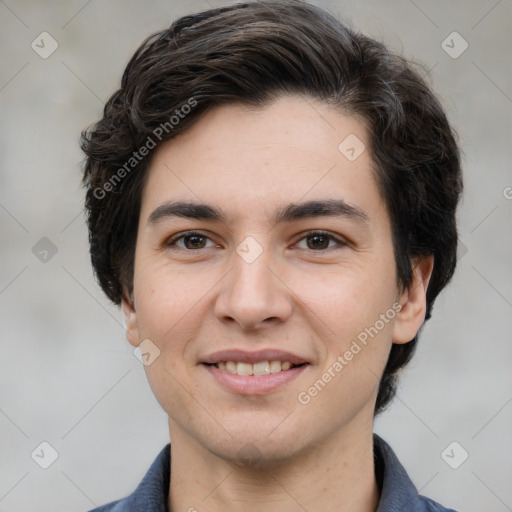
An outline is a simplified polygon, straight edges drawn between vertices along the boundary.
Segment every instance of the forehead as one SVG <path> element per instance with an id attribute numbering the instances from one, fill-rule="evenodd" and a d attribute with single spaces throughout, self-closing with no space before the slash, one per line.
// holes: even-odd
<path id="1" fill-rule="evenodd" d="M 369 218 L 383 206 L 374 178 L 372 163 L 366 143 L 367 137 L 363 123 L 354 117 L 345 115 L 318 101 L 297 96 L 284 96 L 264 107 L 256 109 L 239 104 L 231 104 L 213 108 L 184 133 L 158 147 L 151 164 L 143 195 L 141 218 L 147 220 L 154 208 L 170 199 L 216 204 L 232 222 L 240 214 L 261 208 L 270 219 L 275 212 L 274 206 L 325 198 L 342 200 L 368 213 Z"/>

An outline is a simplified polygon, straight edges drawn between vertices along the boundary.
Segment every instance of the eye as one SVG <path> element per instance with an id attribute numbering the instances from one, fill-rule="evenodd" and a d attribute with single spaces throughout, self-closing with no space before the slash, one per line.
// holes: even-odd
<path id="1" fill-rule="evenodd" d="M 330 242 L 335 242 L 339 246 L 346 246 L 347 243 L 328 232 L 324 231 L 314 231 L 306 234 L 301 240 L 306 240 L 306 244 L 306 249 L 314 250 L 316 252 L 326 250 L 333 247 L 329 247 Z M 311 242 L 307 242 L 309 240 Z"/>
<path id="2" fill-rule="evenodd" d="M 180 234 L 168 240 L 164 245 L 171 248 L 176 247 L 179 249 L 187 251 L 194 251 L 211 247 L 219 247 L 211 239 L 204 234 L 198 231 L 190 231 Z M 298 247 L 301 249 L 312 250 L 315 252 L 319 252 L 334 248 L 329 245 L 333 242 L 338 246 L 347 246 L 346 242 L 326 231 L 313 231 L 308 233 L 300 239 L 300 242 L 306 241 L 306 247 Z M 206 245 L 208 241 L 212 242 L 210 246 Z"/>
<path id="3" fill-rule="evenodd" d="M 206 248 L 205 244 L 208 239 L 215 246 L 216 246 L 207 236 L 200 232 L 196 231 L 190 231 L 181 234 L 177 236 L 166 241 L 165 246 L 168 247 L 176 246 L 180 249 L 189 251 L 194 250 L 202 249 Z M 183 242 L 183 245 L 179 245 L 178 242 Z"/>

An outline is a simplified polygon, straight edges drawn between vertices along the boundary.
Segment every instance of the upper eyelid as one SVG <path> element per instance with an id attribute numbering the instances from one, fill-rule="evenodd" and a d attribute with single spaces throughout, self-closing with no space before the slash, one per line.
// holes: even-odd
<path id="1" fill-rule="evenodd" d="M 192 230 L 187 231 L 181 232 L 167 238 L 166 239 L 164 243 L 166 245 L 170 245 L 172 242 L 173 244 L 177 241 L 188 236 L 201 236 L 207 238 L 212 241 L 214 241 L 209 235 L 204 233 L 200 231 Z"/>
<path id="2" fill-rule="evenodd" d="M 310 230 L 312 231 L 307 231 L 299 235 L 300 236 L 299 240 L 301 240 L 309 236 L 318 235 L 328 237 L 341 243 L 347 243 L 343 236 L 339 235 L 336 234 L 326 230 Z"/>

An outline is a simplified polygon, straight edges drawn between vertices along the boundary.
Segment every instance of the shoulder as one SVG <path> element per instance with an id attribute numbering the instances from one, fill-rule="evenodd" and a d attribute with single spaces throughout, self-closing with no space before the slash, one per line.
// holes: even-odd
<path id="1" fill-rule="evenodd" d="M 166 511 L 167 507 L 166 503 L 169 489 L 170 475 L 170 444 L 167 444 L 159 453 L 142 480 L 133 493 L 122 499 L 105 504 L 97 508 L 87 511 L 90 512 L 159 512 Z"/>
<path id="2" fill-rule="evenodd" d="M 390 445 L 374 433 L 374 448 L 375 470 L 377 479 L 380 489 L 380 497 L 379 506 L 376 512 L 392 512 L 398 510 L 406 510 L 409 512 L 456 512 L 455 510 L 444 507 L 431 499 L 420 495 L 404 468 L 398 459 Z"/>
<path id="3" fill-rule="evenodd" d="M 117 500 L 101 506 L 97 508 L 91 510 L 88 512 L 126 512 L 130 510 L 126 498 L 121 500 Z"/>
<path id="4" fill-rule="evenodd" d="M 420 495 L 419 497 L 419 501 L 424 505 L 424 508 L 425 512 L 458 512 L 453 509 L 449 508 L 446 508 L 438 503 L 426 497 Z"/>

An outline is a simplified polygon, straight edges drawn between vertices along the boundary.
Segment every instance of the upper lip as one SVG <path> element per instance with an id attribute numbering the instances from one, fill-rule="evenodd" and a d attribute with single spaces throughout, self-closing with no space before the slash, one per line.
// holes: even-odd
<path id="1" fill-rule="evenodd" d="M 309 362 L 297 355 L 285 351 L 274 349 L 264 349 L 256 351 L 246 351 L 238 349 L 228 349 L 215 352 L 207 356 L 201 363 L 214 364 L 220 362 L 224 362 L 231 361 L 249 363 L 253 364 L 262 361 L 274 361 L 289 362 L 296 365 Z"/>

